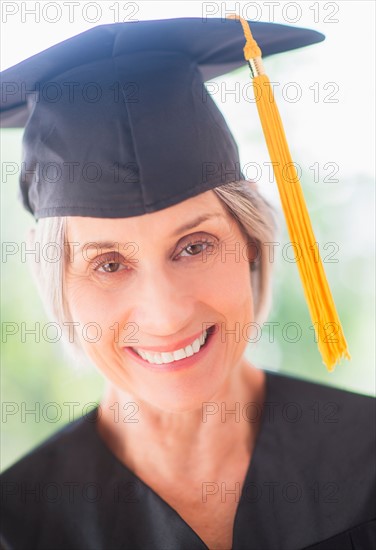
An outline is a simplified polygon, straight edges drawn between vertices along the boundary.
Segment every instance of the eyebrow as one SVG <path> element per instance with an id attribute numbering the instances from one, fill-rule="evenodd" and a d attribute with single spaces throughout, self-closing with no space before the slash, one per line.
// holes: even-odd
<path id="1" fill-rule="evenodd" d="M 208 214 L 203 214 L 179 227 L 179 228 L 174 231 L 173 235 L 174 237 L 182 233 L 190 230 L 198 226 L 204 222 L 214 218 L 222 218 L 221 214 L 217 213 L 210 213 Z"/>
<path id="2" fill-rule="evenodd" d="M 78 249 L 74 250 L 74 254 L 73 255 L 74 257 L 85 248 L 90 249 L 94 249 L 94 248 L 107 250 L 105 249 L 111 249 L 119 247 L 121 243 L 112 241 L 102 241 L 104 242 L 96 241 L 90 241 L 78 247 Z"/>

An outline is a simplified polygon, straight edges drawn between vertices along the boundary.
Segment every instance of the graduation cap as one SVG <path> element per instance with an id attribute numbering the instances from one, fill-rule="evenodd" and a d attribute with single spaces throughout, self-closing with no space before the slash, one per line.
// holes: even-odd
<path id="1" fill-rule="evenodd" d="M 36 218 L 71 215 L 113 218 L 133 216 L 156 211 L 235 179 L 242 179 L 237 147 L 222 115 L 209 94 L 204 91 L 203 82 L 243 65 L 244 40 L 238 22 L 218 19 L 183 18 L 177 19 L 122 23 L 99 26 L 52 47 L 3 72 L 2 85 L 1 122 L 3 126 L 26 125 L 23 143 L 21 190 L 24 205 Z M 266 56 L 323 40 L 324 36 L 314 31 L 267 23 L 254 23 L 254 33 Z"/>
<path id="2" fill-rule="evenodd" d="M 37 218 L 56 216 L 84 216 L 110 218 L 130 217 L 157 211 L 234 180 L 242 179 L 237 146 L 221 113 L 204 87 L 205 81 L 244 65 L 243 48 L 253 76 L 268 85 L 261 63 L 261 49 L 264 57 L 322 41 L 325 37 L 316 31 L 272 23 L 252 22 L 252 36 L 247 23 L 242 21 L 246 39 L 246 47 L 239 23 L 233 20 L 190 18 L 112 24 L 100 26 L 69 39 L 18 64 L 2 73 L 1 125 L 5 127 L 26 126 L 23 143 L 23 159 L 20 181 L 23 204 Z M 339 344 L 325 342 L 327 322 L 340 325 L 320 261 L 314 260 L 307 244 L 305 259 L 298 263 L 312 319 L 318 332 L 320 350 L 329 369 L 346 352 L 346 343 L 341 330 Z M 287 180 L 276 173 L 284 209 L 288 223 L 291 238 L 304 239 L 304 233 L 298 230 L 307 224 L 308 213 L 301 211 L 304 201 L 294 179 Z M 257 103 L 264 132 L 272 159 L 282 151 L 285 162 L 288 149 L 272 94 Z M 306 231 L 310 243 L 313 232 Z"/>

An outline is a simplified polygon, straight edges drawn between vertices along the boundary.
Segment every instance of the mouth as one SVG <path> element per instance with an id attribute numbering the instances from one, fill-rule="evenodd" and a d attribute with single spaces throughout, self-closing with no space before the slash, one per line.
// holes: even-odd
<path id="1" fill-rule="evenodd" d="M 195 338 L 188 344 L 178 349 L 171 351 L 154 351 L 141 348 L 134 348 L 128 347 L 123 349 L 130 354 L 135 359 L 144 366 L 150 367 L 157 370 L 175 370 L 196 364 L 198 359 L 203 358 L 209 348 L 215 333 L 216 325 L 213 325 L 202 332 L 199 336 Z"/>

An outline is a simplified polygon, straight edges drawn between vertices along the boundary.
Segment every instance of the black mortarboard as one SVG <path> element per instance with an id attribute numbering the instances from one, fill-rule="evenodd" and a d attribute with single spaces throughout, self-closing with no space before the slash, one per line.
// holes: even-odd
<path id="1" fill-rule="evenodd" d="M 24 206 L 38 218 L 63 215 L 113 218 L 134 216 L 157 211 L 232 180 L 242 178 L 237 147 L 222 115 L 211 97 L 204 92 L 203 82 L 244 65 L 244 37 L 236 21 L 216 19 L 182 18 L 99 26 L 52 47 L 3 72 L 2 79 L 1 118 L 2 126 L 23 126 L 26 122 L 21 180 L 21 189 Z M 270 23 L 254 22 L 252 28 L 253 34 L 263 52 L 263 57 L 322 41 L 325 36 L 312 30 Z"/>

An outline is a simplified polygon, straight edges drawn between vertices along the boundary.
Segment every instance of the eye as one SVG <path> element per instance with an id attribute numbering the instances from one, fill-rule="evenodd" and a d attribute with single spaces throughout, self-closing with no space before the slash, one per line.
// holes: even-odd
<path id="1" fill-rule="evenodd" d="M 181 247 L 178 256 L 188 257 L 191 256 L 197 256 L 201 254 L 209 254 L 213 251 L 215 244 L 214 242 L 204 238 L 191 241 Z"/>
<path id="2" fill-rule="evenodd" d="M 98 271 L 103 270 L 103 272 L 109 273 L 113 273 L 119 271 L 119 269 L 121 266 L 121 264 L 117 262 L 107 262 L 103 264 L 96 269 Z"/>
<path id="3" fill-rule="evenodd" d="M 129 270 L 129 268 L 125 265 L 125 261 L 123 257 L 117 253 L 109 253 L 98 258 L 94 260 L 93 265 L 94 271 L 103 274 L 110 274 Z"/>

